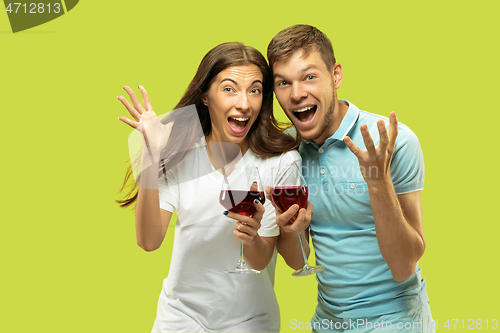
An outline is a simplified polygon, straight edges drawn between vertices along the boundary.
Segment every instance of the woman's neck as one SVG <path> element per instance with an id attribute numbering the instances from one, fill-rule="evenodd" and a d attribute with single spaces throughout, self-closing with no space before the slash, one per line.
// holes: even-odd
<path id="1" fill-rule="evenodd" d="M 228 165 L 234 165 L 244 156 L 247 151 L 249 147 L 247 137 L 242 141 L 238 143 L 234 143 L 228 142 L 222 140 L 218 140 L 217 136 L 212 136 L 212 132 L 206 138 L 208 154 L 212 165 L 217 171 Z"/>

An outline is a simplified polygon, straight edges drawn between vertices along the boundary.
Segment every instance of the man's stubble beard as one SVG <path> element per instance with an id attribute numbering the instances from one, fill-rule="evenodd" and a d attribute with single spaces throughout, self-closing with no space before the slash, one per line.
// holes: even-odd
<path id="1" fill-rule="evenodd" d="M 333 122 L 333 116 L 335 108 L 335 101 L 332 101 L 332 102 L 326 111 L 325 115 L 323 120 L 324 120 L 323 126 L 315 133 L 314 133 L 309 137 L 311 138 L 304 138 L 306 137 L 302 138 L 309 141 L 314 141 L 321 137 L 326 130 L 330 127 L 332 122 Z"/>
<path id="2" fill-rule="evenodd" d="M 314 133 L 307 137 L 303 136 L 301 136 L 303 140 L 314 141 L 318 139 L 318 138 L 322 136 L 325 131 L 330 127 L 333 122 L 333 117 L 335 109 L 335 102 L 336 100 L 334 92 L 333 77 L 332 79 L 332 94 L 334 94 L 334 97 L 332 101 L 326 110 L 325 109 L 324 117 L 323 122 L 324 120 L 323 126 L 315 133 Z"/>

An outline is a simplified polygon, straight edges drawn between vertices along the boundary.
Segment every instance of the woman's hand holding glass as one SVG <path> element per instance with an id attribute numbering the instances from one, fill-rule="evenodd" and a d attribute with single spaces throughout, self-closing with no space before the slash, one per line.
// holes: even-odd
<path id="1" fill-rule="evenodd" d="M 257 199 L 254 201 L 254 205 L 257 211 L 251 216 L 248 216 L 228 211 L 228 213 L 226 216 L 237 221 L 235 225 L 237 227 L 234 231 L 235 236 L 239 239 L 245 244 L 249 245 L 253 245 L 258 234 L 258 230 L 259 230 L 261 226 L 261 222 L 265 209 L 262 203 Z"/>
<path id="2" fill-rule="evenodd" d="M 236 268 L 224 271 L 227 273 L 246 274 L 253 274 L 260 273 L 260 271 L 252 269 L 245 263 L 244 256 L 244 245 L 253 245 L 257 236 L 257 232 L 260 227 L 260 222 L 264 213 L 265 209 L 263 205 L 265 198 L 260 177 L 258 168 L 253 166 L 246 167 L 225 167 L 224 176 L 219 201 L 226 210 L 224 213 L 227 217 L 237 220 L 234 233 L 240 241 L 240 252 L 239 261 Z"/>

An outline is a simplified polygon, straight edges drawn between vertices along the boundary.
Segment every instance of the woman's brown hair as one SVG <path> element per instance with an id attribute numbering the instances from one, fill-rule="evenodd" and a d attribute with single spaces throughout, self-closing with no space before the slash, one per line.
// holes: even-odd
<path id="1" fill-rule="evenodd" d="M 258 116 L 247 135 L 250 149 L 255 153 L 262 156 L 274 156 L 296 148 L 301 140 L 284 133 L 286 123 L 278 122 L 273 113 L 273 77 L 269 66 L 263 55 L 255 48 L 236 42 L 222 43 L 210 50 L 203 58 L 195 75 L 181 99 L 174 109 L 178 109 L 192 105 L 196 108 L 199 119 L 205 138 L 211 133 L 211 121 L 208 108 L 202 101 L 202 97 L 208 90 L 213 79 L 222 71 L 228 67 L 253 64 L 260 68 L 263 76 L 263 100 L 261 109 Z M 164 162 L 159 171 L 159 176 L 167 170 L 179 163 L 200 138 L 196 131 L 189 130 L 197 127 L 198 121 L 188 112 L 170 112 L 161 122 L 165 124 L 174 121 L 168 145 L 161 154 L 161 158 Z M 116 200 L 120 206 L 126 207 L 132 204 L 137 200 L 138 188 L 133 176 L 132 165 L 129 164 L 121 191 L 129 187 L 124 199 Z"/>

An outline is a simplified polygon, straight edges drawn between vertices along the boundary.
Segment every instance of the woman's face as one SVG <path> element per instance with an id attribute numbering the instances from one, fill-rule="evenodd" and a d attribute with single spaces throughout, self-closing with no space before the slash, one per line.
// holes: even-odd
<path id="1" fill-rule="evenodd" d="M 253 64 L 228 67 L 219 73 L 213 80 L 207 92 L 203 98 L 204 104 L 208 106 L 212 127 L 212 132 L 206 140 L 216 142 L 231 142 L 239 145 L 242 152 L 246 151 L 248 144 L 246 136 L 259 114 L 262 105 L 263 95 L 263 76 L 259 67 Z"/>

